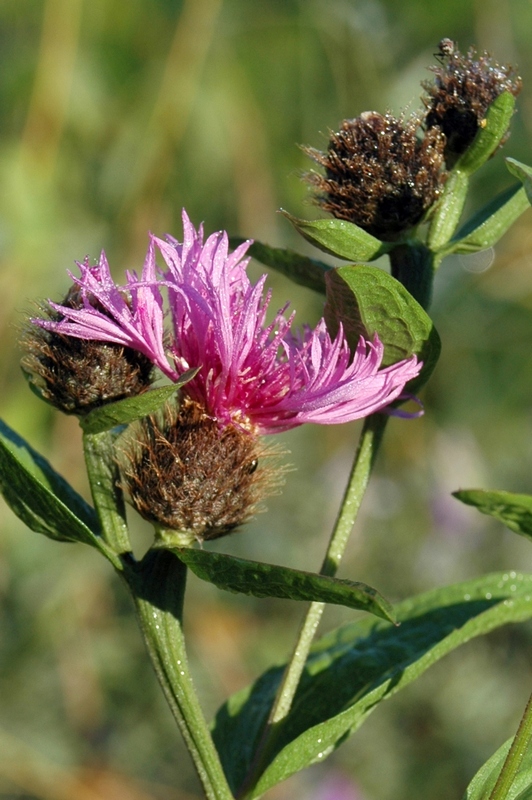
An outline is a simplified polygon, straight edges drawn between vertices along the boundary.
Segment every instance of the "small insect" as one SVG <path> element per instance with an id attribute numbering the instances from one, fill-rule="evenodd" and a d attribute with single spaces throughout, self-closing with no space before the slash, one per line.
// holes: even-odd
<path id="1" fill-rule="evenodd" d="M 452 56 L 456 49 L 456 45 L 454 41 L 449 38 L 444 38 L 439 41 L 438 47 L 438 51 L 432 55 L 443 65 L 445 58 Z"/>
<path id="2" fill-rule="evenodd" d="M 253 459 L 247 466 L 247 470 L 248 474 L 252 474 L 257 470 L 258 466 L 258 459 Z"/>

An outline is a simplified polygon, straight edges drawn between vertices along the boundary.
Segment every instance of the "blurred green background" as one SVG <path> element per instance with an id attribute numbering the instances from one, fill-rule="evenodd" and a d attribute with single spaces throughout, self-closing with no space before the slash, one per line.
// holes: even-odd
<path id="1" fill-rule="evenodd" d="M 4 0 L 0 6 L 0 324 L 1 328 L 0 397 L 2 415 L 86 495 L 77 422 L 50 411 L 29 392 L 19 370 L 18 330 L 35 299 L 63 297 L 74 260 L 106 250 L 116 276 L 142 265 L 149 230 L 181 236 L 180 210 L 184 205 L 195 223 L 311 253 L 276 212 L 281 206 L 300 216 L 315 215 L 299 176 L 309 165 L 297 144 L 325 147 L 328 130 L 367 109 L 407 113 L 419 107 L 420 87 L 442 36 L 489 50 L 499 61 L 517 64 L 525 83 L 505 155 L 532 162 L 532 3 L 528 0 L 246 0 Z M 376 586 L 391 600 L 494 570 L 532 570 L 532 551 L 527 542 L 452 500 L 449 492 L 461 485 L 532 493 L 532 213 L 528 211 L 492 254 L 445 261 L 438 276 L 433 313 L 443 341 L 443 356 L 424 397 L 426 415 L 419 421 L 393 421 L 341 574 Z M 105 561 L 84 546 L 58 544 L 27 531 L 3 504 L 0 509 L 0 798 L 23 800 L 187 800 L 202 794 L 145 655 L 128 598 Z M 380 709 L 327 763 L 294 777 L 267 795 L 272 800 L 446 800 L 459 797 L 478 766 L 514 731 L 532 685 L 532 628 L 523 624 L 464 647 Z M 296 470 L 288 474 L 285 490 L 246 531 L 217 545 L 224 551 L 312 570 L 318 568 L 360 430 L 355 424 L 333 428 L 304 427 L 280 437 Z M 206 711 L 211 715 L 226 696 L 287 655 L 304 609 L 301 605 L 226 595 L 191 578 L 186 613 L 192 663 Z M 318 321 L 322 299 L 272 274 L 275 308 L 290 298 L 301 323 Z M 472 208 L 511 183 L 500 154 L 475 179 Z M 353 611 L 328 609 L 323 630 L 353 618 Z M 150 543 L 147 529 L 133 519 L 139 553 Z"/>

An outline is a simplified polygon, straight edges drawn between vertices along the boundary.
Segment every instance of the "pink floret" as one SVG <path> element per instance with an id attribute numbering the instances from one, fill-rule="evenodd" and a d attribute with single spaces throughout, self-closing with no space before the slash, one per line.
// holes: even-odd
<path id="1" fill-rule="evenodd" d="M 227 235 L 223 232 L 210 235 L 204 243 L 202 226 L 197 231 L 183 211 L 183 243 L 169 237 L 164 240 L 152 236 L 141 278 L 129 273 L 125 287 L 118 287 L 112 280 L 104 253 L 96 267 L 89 267 L 87 261 L 80 264 L 81 278 L 72 278 L 79 288 L 85 305 L 81 310 L 50 304 L 65 318 L 58 322 L 34 320 L 39 325 L 64 334 L 122 344 L 144 353 L 170 380 L 177 380 L 186 369 L 200 367 L 197 375 L 180 390 L 201 405 L 222 425 L 236 424 L 255 433 L 268 434 L 289 429 L 307 422 L 330 424 L 348 422 L 384 409 L 401 395 L 406 383 L 418 375 L 422 365 L 414 356 L 382 369 L 383 346 L 376 334 L 371 342 L 361 337 L 352 355 L 341 328 L 332 341 L 322 319 L 314 329 L 306 328 L 298 334 L 292 332 L 293 315 L 286 319 L 282 308 L 268 326 L 265 321 L 271 294 L 264 292 L 266 275 L 253 286 L 247 275 L 247 241 L 230 254 Z M 169 335 L 163 331 L 163 293 L 167 296 L 171 323 Z M 155 262 L 155 247 L 159 250 L 165 265 L 158 274 Z"/>

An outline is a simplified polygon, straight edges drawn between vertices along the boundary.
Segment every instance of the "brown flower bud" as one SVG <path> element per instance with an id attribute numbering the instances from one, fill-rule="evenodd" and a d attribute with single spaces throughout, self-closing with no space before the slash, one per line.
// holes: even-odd
<path id="1" fill-rule="evenodd" d="M 316 190 L 316 203 L 337 218 L 350 221 L 383 241 L 393 241 L 419 223 L 438 197 L 444 178 L 442 174 L 444 139 L 439 130 L 433 129 L 421 136 L 420 118 L 398 119 L 389 114 L 383 115 L 372 111 L 361 114 L 358 118 L 343 121 L 340 131 L 331 134 L 327 153 L 308 147 L 302 148 L 315 162 L 325 168 L 325 175 L 312 172 L 304 177 Z"/>
<path id="2" fill-rule="evenodd" d="M 516 97 L 522 88 L 522 80 L 510 65 L 501 66 L 486 52 L 479 55 L 472 46 L 465 56 L 459 51 L 455 43 L 445 38 L 440 44 L 437 56 L 440 65 L 429 68 L 435 75 L 434 81 L 425 81 L 421 84 L 428 94 L 422 98 L 427 111 L 425 122 L 427 130 L 441 129 L 446 137 L 445 157 L 447 166 L 451 167 L 462 153 L 470 146 L 482 124 L 489 106 L 502 92 L 507 91 Z M 502 143 L 509 137 L 508 131 Z"/>
<path id="3" fill-rule="evenodd" d="M 280 485 L 282 471 L 271 466 L 264 466 L 263 462 L 275 454 L 271 448 L 267 450 L 258 438 L 241 428 L 231 425 L 220 428 L 216 420 L 206 414 L 200 404 L 185 399 L 179 409 L 167 407 L 162 418 L 153 415 L 140 422 L 138 436 L 124 452 L 121 465 L 124 483 L 134 507 L 140 515 L 160 528 L 190 533 L 199 541 L 214 539 L 226 535 L 247 521 L 260 509 L 258 502 Z"/>
<path id="4" fill-rule="evenodd" d="M 148 389 L 153 379 L 153 365 L 148 358 L 134 349 L 115 344 L 77 338 L 46 330 L 33 322 L 24 329 L 21 344 L 25 352 L 21 362 L 22 368 L 43 399 L 67 414 L 83 415 L 102 405 L 142 393 Z M 70 291 L 63 303 L 73 308 L 81 308 L 83 304 L 77 288 Z M 43 304 L 40 309 L 42 319 L 57 321 L 61 319 L 60 313 Z"/>

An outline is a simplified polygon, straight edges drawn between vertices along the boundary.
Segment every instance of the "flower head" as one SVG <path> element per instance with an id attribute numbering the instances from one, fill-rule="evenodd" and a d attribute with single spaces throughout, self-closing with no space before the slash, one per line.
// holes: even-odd
<path id="1" fill-rule="evenodd" d="M 384 408 L 401 395 L 404 385 L 418 374 L 421 366 L 415 356 L 382 369 L 383 346 L 376 335 L 372 342 L 361 338 L 352 354 L 341 330 L 332 340 L 323 320 L 314 328 L 292 333 L 293 315 L 287 318 L 282 308 L 270 323 L 265 320 L 271 295 L 264 293 L 265 275 L 254 286 L 247 277 L 245 254 L 248 242 L 229 254 L 227 234 L 215 233 L 204 242 L 202 228 L 196 231 L 183 211 L 184 239 L 182 244 L 169 236 L 166 241 L 152 236 L 141 278 L 128 272 L 126 286 L 118 287 L 112 280 L 104 254 L 96 267 L 80 264 L 81 278 L 73 278 L 83 299 L 82 309 L 51 304 L 61 320 L 34 320 L 40 327 L 73 337 L 113 342 L 138 350 L 174 381 L 187 369 L 199 367 L 197 375 L 181 389 L 184 395 L 200 405 L 221 427 L 233 424 L 251 433 L 266 434 L 286 430 L 306 422 L 332 424 L 360 418 Z M 163 292 L 167 294 L 172 326 L 169 336 L 163 332 Z M 165 267 L 157 274 L 154 255 L 157 247 L 164 261 Z"/>
<path id="2" fill-rule="evenodd" d="M 78 278 L 69 273 L 77 289 L 70 291 L 76 295 L 76 303 L 58 304 L 48 301 L 55 314 L 55 318 L 45 319 L 35 318 L 31 321 L 47 330 L 81 339 L 113 343 L 134 349 L 141 353 L 169 377 L 174 377 L 175 373 L 165 356 L 163 321 L 163 303 L 157 280 L 154 245 L 151 240 L 140 279 L 133 273 L 127 273 L 127 284 L 123 287 L 117 286 L 112 278 L 106 255 L 102 251 L 98 264 L 91 267 L 88 258 L 77 263 L 82 275 Z"/>
<path id="3" fill-rule="evenodd" d="M 448 168 L 452 167 L 456 160 L 470 146 L 483 122 L 489 107 L 498 96 L 506 91 L 515 96 L 519 94 L 523 83 L 511 65 L 501 66 L 487 53 L 478 54 L 472 46 L 464 56 L 451 39 L 443 39 L 439 44 L 440 51 L 437 55 L 440 65 L 430 68 L 435 77 L 433 82 L 425 81 L 422 85 L 428 94 L 422 99 L 427 109 L 425 124 L 428 131 L 439 128 L 446 136 L 445 157 Z M 508 131 L 501 144 L 508 138 Z"/>
<path id="4" fill-rule="evenodd" d="M 121 459 L 123 481 L 136 510 L 159 528 L 186 532 L 200 541 L 214 539 L 228 534 L 262 510 L 261 500 L 278 489 L 283 480 L 283 469 L 278 466 L 275 449 L 264 445 L 261 438 L 253 436 L 235 425 L 227 425 L 221 430 L 216 422 L 195 402 L 185 399 L 178 409 L 169 407 L 161 414 L 143 419 L 135 432 L 134 439 L 125 449 Z"/>
<path id="5" fill-rule="evenodd" d="M 382 115 L 374 111 L 368 111 L 354 119 L 344 120 L 339 131 L 331 134 L 327 152 L 308 147 L 302 148 L 314 161 L 325 169 L 324 175 L 312 171 L 304 177 L 316 190 L 316 203 L 337 218 L 350 221 L 382 240 L 393 241 L 406 231 L 419 223 L 425 213 L 439 196 L 443 180 L 442 174 L 444 138 L 438 129 L 433 129 L 420 137 L 420 119 L 414 115 L 408 119 L 397 119 L 390 114 Z"/>
<path id="6" fill-rule="evenodd" d="M 174 382 L 188 369 L 197 369 L 193 378 L 182 386 L 180 406 L 140 420 L 131 441 L 123 447 L 120 459 L 123 483 L 136 510 L 160 530 L 170 529 L 200 541 L 216 538 L 234 530 L 260 508 L 260 500 L 279 486 L 282 472 L 268 465 L 274 452 L 262 445 L 260 435 L 286 430 L 307 422 L 330 424 L 357 419 L 385 408 L 400 396 L 406 383 L 417 375 L 421 367 L 415 356 L 382 369 L 383 346 L 376 335 L 372 342 L 361 337 L 353 354 L 340 327 L 335 339 L 330 336 L 323 320 L 313 329 L 307 327 L 297 334 L 292 331 L 293 315 L 286 317 L 282 308 L 269 323 L 266 318 L 271 295 L 264 293 L 265 275 L 254 286 L 247 277 L 246 242 L 230 254 L 226 233 L 212 234 L 204 243 L 202 227 L 196 230 L 183 211 L 184 242 L 151 236 L 142 274 L 128 273 L 125 286 L 114 283 L 104 253 L 94 268 L 86 260 L 78 265 L 81 273 L 70 292 L 77 302 L 53 303 L 46 317 L 33 320 L 41 334 L 85 346 L 120 348 L 120 352 L 135 353 L 151 367 L 155 365 Z M 165 300 L 169 308 L 169 331 L 163 329 Z M 158 270 L 155 257 L 158 250 L 165 266 Z"/>
<path id="7" fill-rule="evenodd" d="M 153 381 L 154 373 L 152 360 L 138 350 L 113 341 L 100 341 L 69 336 L 55 330 L 56 323 L 63 317 L 55 309 L 43 305 L 39 328 L 33 324 L 25 327 L 21 343 L 25 352 L 21 362 L 22 369 L 37 392 L 43 399 L 68 414 L 83 415 L 100 406 L 143 393 Z M 84 306 L 77 287 L 72 287 L 63 303 L 74 312 Z"/>

